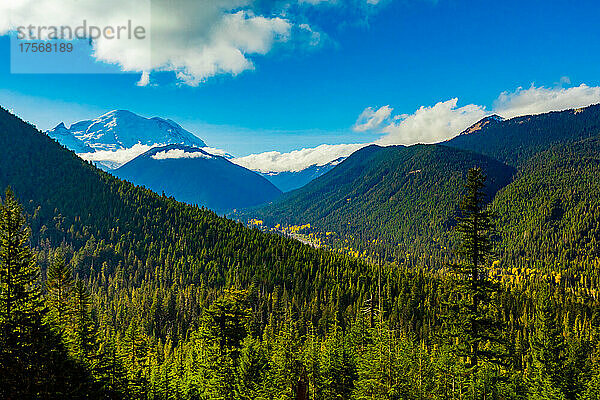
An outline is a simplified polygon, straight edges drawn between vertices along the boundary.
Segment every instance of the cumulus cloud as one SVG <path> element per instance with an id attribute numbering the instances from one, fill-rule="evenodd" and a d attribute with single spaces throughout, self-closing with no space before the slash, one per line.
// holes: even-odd
<path id="1" fill-rule="evenodd" d="M 169 149 L 171 150 L 158 152 L 150 157 L 155 160 L 178 159 L 191 159 L 200 158 L 211 159 L 215 157 L 200 151 L 192 152 L 187 152 L 182 149 Z"/>
<path id="2" fill-rule="evenodd" d="M 361 132 L 372 131 L 380 129 L 385 125 L 383 124 L 388 124 L 391 122 L 389 120 L 393 110 L 388 104 L 376 110 L 372 107 L 366 108 L 359 116 L 353 128 L 354 131 Z"/>
<path id="3" fill-rule="evenodd" d="M 553 88 L 537 87 L 532 84 L 528 89 L 519 88 L 512 92 L 502 92 L 494 104 L 494 111 L 506 118 L 510 118 L 522 115 L 537 114 L 574 108 L 584 107 L 596 103 L 600 103 L 600 87 L 591 87 L 584 84 L 575 87 L 565 88 Z M 565 78 L 561 78 L 561 82 L 566 83 Z"/>
<path id="4" fill-rule="evenodd" d="M 143 72 L 140 84 L 149 83 L 149 71 L 174 71 L 180 80 L 191 85 L 196 85 L 213 76 L 220 74 L 238 74 L 253 67 L 252 55 L 265 55 L 279 42 L 288 41 L 293 22 L 283 17 L 271 15 L 265 16 L 254 14 L 251 0 L 179 0 L 175 3 L 165 0 L 64 0 L 58 8 L 55 0 L 15 0 L 0 2 L 0 34 L 4 34 L 21 26 L 80 26 L 85 18 L 87 26 L 114 27 L 126 25 L 130 19 L 134 26 L 144 26 L 147 36 L 144 40 L 96 38 L 93 42 L 93 57 L 99 61 L 119 65 L 122 70 Z"/>
<path id="5" fill-rule="evenodd" d="M 126 37 L 119 39 L 109 39 L 103 35 L 94 39 L 92 57 L 101 62 L 118 65 L 123 71 L 142 73 L 138 85 L 144 86 L 150 83 L 150 74 L 154 71 L 172 71 L 182 83 L 195 86 L 214 76 L 222 74 L 236 75 L 254 68 L 254 57 L 268 54 L 279 43 L 293 43 L 292 36 L 298 36 L 297 40 L 306 42 L 304 48 L 318 46 L 326 35 L 311 26 L 309 14 L 302 11 L 307 7 L 321 7 L 330 12 L 353 12 L 364 8 L 375 9 L 375 3 L 371 0 L 300 0 L 299 7 L 291 8 L 287 2 L 260 2 L 253 0 L 140 0 L 62 0 L 58 8 L 55 0 L 13 0 L 0 2 L 0 35 L 16 31 L 18 27 L 66 26 L 74 28 L 80 26 L 85 19 L 87 26 L 93 25 L 101 28 L 125 26 L 131 20 L 133 27 L 140 26 L 144 28 L 145 36 L 143 40 Z M 47 29 L 42 36 L 47 38 Z M 292 45 L 295 49 L 303 46 Z"/>
<path id="6" fill-rule="evenodd" d="M 588 106 L 600 102 L 600 87 L 593 87 L 582 84 L 578 86 L 566 88 L 560 86 L 549 88 L 532 84 L 528 89 L 519 88 L 514 91 L 503 91 L 494 102 L 492 109 L 487 109 L 484 105 L 468 104 L 461 107 L 457 98 L 439 102 L 432 106 L 422 106 L 413 113 L 394 115 L 391 106 L 384 106 L 378 109 L 368 107 L 359 116 L 353 129 L 359 132 L 366 132 L 377 133 L 384 135 L 375 143 L 385 145 L 409 145 L 419 143 L 437 143 L 453 137 L 486 116 L 493 114 L 498 114 L 505 118 L 512 118 L 517 116 L 558 111 Z M 567 79 L 561 78 L 561 84 L 568 84 Z"/>
<path id="7" fill-rule="evenodd" d="M 346 144 L 332 145 L 324 144 L 314 148 L 305 148 L 285 153 L 274 151 L 250 155 L 243 157 L 232 159 L 231 161 L 237 164 L 252 170 L 265 173 L 272 172 L 294 171 L 295 172 L 300 171 L 312 165 L 323 165 L 328 163 L 341 157 L 346 157 L 368 144 Z"/>
<path id="8" fill-rule="evenodd" d="M 443 102 L 439 102 L 433 106 L 422 106 L 411 115 L 398 115 L 387 125 L 381 128 L 380 132 L 386 134 L 377 142 L 381 144 L 394 144 L 409 145 L 419 143 L 437 143 L 453 136 L 465 129 L 482 118 L 487 114 L 485 107 L 472 104 L 459 107 L 457 97 Z"/>

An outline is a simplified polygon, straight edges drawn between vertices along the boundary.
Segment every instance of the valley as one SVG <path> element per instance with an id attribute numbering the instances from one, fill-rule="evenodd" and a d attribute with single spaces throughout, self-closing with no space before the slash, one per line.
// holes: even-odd
<path id="1" fill-rule="evenodd" d="M 31 253 L 47 283 L 42 286 L 49 309 L 43 327 L 64 327 L 65 357 L 73 357 L 77 364 L 58 368 L 56 359 L 44 359 L 44 365 L 55 365 L 54 379 L 80 383 L 50 390 L 79 391 L 128 398 L 178 393 L 175 397 L 190 398 L 199 393 L 210 399 L 237 389 L 249 396 L 296 395 L 300 382 L 325 396 L 370 393 L 372 376 L 389 376 L 393 381 L 379 381 L 378 394 L 405 384 L 407 396 L 417 396 L 414 380 L 423 379 L 429 393 L 448 394 L 469 382 L 459 380 L 466 373 L 453 347 L 437 337 L 452 333 L 446 320 L 457 285 L 453 264 L 461 262 L 465 205 L 465 183 L 476 174 L 488 175 L 478 197 L 483 215 L 497 222 L 497 231 L 483 234 L 498 244 L 486 254 L 485 277 L 500 313 L 494 316 L 506 325 L 500 334 L 514 339 L 518 346 L 505 348 L 510 368 L 478 371 L 483 386 L 487 380 L 538 366 L 529 357 L 541 350 L 528 344 L 527 337 L 536 333 L 539 312 L 555 314 L 569 335 L 559 343 L 569 349 L 595 345 L 598 310 L 598 174 L 596 167 L 599 150 L 597 137 L 572 130 L 563 140 L 558 132 L 545 147 L 521 148 L 531 158 L 511 164 L 447 145 L 367 146 L 303 187 L 282 195 L 271 204 L 237 211 L 233 218 L 247 218 L 248 225 L 221 217 L 206 208 L 185 204 L 116 178 L 85 161 L 4 110 L 0 116 L 0 184 L 13 190 L 4 194 L 4 215 L 18 215 L 19 206 L 11 196 L 14 191 L 31 231 Z M 143 156 L 149 162 L 218 162 L 218 169 L 233 166 L 227 159 L 196 148 L 173 144 L 152 149 Z M 70 305 L 55 297 L 57 284 L 73 290 L 76 281 L 85 320 L 56 317 L 57 304 Z M 582 131 L 593 130 L 597 107 L 577 113 Z M 512 119 L 486 124 L 460 137 L 462 147 L 469 147 L 467 139 L 488 127 L 512 126 Z M 487 387 L 511 391 L 528 383 L 513 378 L 507 386 L 497 384 Z M 596 385 L 574 380 L 573 390 L 592 394 Z M 563 353 L 575 369 L 593 354 L 579 358 Z M 569 370 L 581 380 L 595 369 Z M 544 116 L 528 118 L 537 131 Z M 444 380 L 450 362 L 455 383 Z M 424 379 L 418 372 L 424 363 L 431 372 Z M 116 171 L 117 175 L 136 165 L 137 159 Z M 536 298 L 538 292 L 549 293 L 541 306 Z M 89 340 L 89 348 L 76 347 L 77 340 Z M 335 379 L 350 380 L 339 387 L 328 383 Z M 301 371 L 308 367 L 318 369 L 319 375 Z M 139 171 L 155 171 L 154 167 L 139 165 Z M 572 119 L 572 110 L 561 114 Z M 281 362 L 285 358 L 299 367 Z"/>

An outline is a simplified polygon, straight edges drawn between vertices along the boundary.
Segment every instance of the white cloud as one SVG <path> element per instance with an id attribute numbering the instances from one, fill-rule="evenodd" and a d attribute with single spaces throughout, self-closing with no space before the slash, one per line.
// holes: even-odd
<path id="1" fill-rule="evenodd" d="M 162 146 L 165 144 L 144 145 L 139 143 L 130 148 L 115 150 L 103 150 L 87 153 L 79 153 L 78 156 L 85 160 L 100 163 L 110 169 L 116 169 L 140 155 L 153 148 Z M 207 159 L 211 156 L 207 156 L 200 152 L 186 152 L 183 150 L 172 149 L 167 152 L 160 152 L 152 157 L 156 159 L 179 158 L 192 158 L 205 156 Z M 219 156 L 229 159 L 233 157 L 222 149 L 207 147 L 202 147 L 203 151 L 212 155 Z M 189 154 L 192 156 L 187 156 Z"/>
<path id="2" fill-rule="evenodd" d="M 412 114 L 396 116 L 393 121 L 381 129 L 381 133 L 387 134 L 376 143 L 387 145 L 395 144 L 408 145 L 419 143 L 436 143 L 450 138 L 484 117 L 487 113 L 484 107 L 472 104 L 458 107 L 458 99 L 454 98 L 443 102 L 439 102 L 433 106 L 428 107 L 422 106 Z"/>
<path id="3" fill-rule="evenodd" d="M 286 153 L 282 153 L 275 151 L 249 155 L 244 157 L 236 158 L 230 161 L 249 169 L 265 173 L 269 172 L 300 171 L 312 165 L 323 165 L 328 163 L 341 157 L 347 157 L 355 151 L 367 145 L 368 144 L 348 144 L 330 145 L 324 144 L 314 148 L 304 148 L 300 150 L 296 150 Z"/>
<path id="4" fill-rule="evenodd" d="M 152 146 L 140 144 L 139 143 L 130 148 L 115 150 L 114 151 L 108 150 L 103 150 L 87 153 L 79 153 L 78 156 L 87 161 L 98 162 L 102 163 L 112 168 L 117 168 L 149 150 L 159 145 L 157 144 Z"/>
<path id="5" fill-rule="evenodd" d="M 328 36 L 311 26 L 309 13 L 302 7 L 291 7 L 288 2 L 260 2 L 253 0 L 132 0 L 61 0 L 58 8 L 56 0 L 1 0 L 0 5 L 0 35 L 16 30 L 20 26 L 59 26 L 78 27 L 85 20 L 88 27 L 92 25 L 102 28 L 124 26 L 131 20 L 133 27 L 142 26 L 145 30 L 145 40 L 131 39 L 127 37 L 119 39 L 108 39 L 104 36 L 93 40 L 92 57 L 101 62 L 118 65 L 123 71 L 142 73 L 138 85 L 143 86 L 148 85 L 150 74 L 155 71 L 172 71 L 182 83 L 195 86 L 214 76 L 222 74 L 236 75 L 254 68 L 254 57 L 268 54 L 279 43 L 292 43 L 292 37 L 310 47 L 317 47 Z M 299 0 L 311 7 L 321 7 L 330 12 L 343 13 L 363 13 L 367 10 L 380 8 L 375 0 Z M 306 47 L 291 45 L 295 49 Z"/>
<path id="6" fill-rule="evenodd" d="M 158 152 L 150 157 L 155 160 L 178 159 L 189 159 L 200 158 L 211 159 L 215 157 L 200 151 L 192 152 L 187 152 L 182 149 L 169 149 L 171 150 Z"/>
<path id="7" fill-rule="evenodd" d="M 310 25 L 304 23 L 299 25 L 299 28 L 303 31 L 307 33 L 309 38 L 308 41 L 311 46 L 317 46 L 322 42 L 321 33 L 312 29 Z"/>
<path id="8" fill-rule="evenodd" d="M 366 108 L 359 116 L 354 126 L 354 131 L 378 133 L 385 135 L 375 143 L 383 145 L 409 145 L 419 143 L 435 143 L 450 139 L 484 117 L 493 114 L 498 114 L 505 118 L 512 118 L 517 116 L 558 111 L 588 106 L 592 104 L 600 103 L 600 87 L 591 87 L 584 84 L 574 87 L 565 88 L 560 86 L 548 88 L 542 86 L 538 87 L 532 84 L 528 89 L 519 88 L 512 92 L 506 91 L 501 93 L 494 102 L 491 111 L 482 105 L 470 104 L 459 107 L 457 98 L 439 102 L 432 106 L 422 106 L 411 114 L 393 115 L 393 109 L 389 106 L 384 106 L 376 110 L 371 107 Z M 563 77 L 560 84 L 568 84 L 568 78 Z"/>
<path id="9" fill-rule="evenodd" d="M 80 26 L 84 19 L 88 26 L 94 25 L 100 27 L 125 25 L 131 19 L 134 26 L 143 26 L 149 38 L 145 40 L 115 39 L 99 38 L 93 42 L 93 57 L 100 61 L 119 65 L 122 70 L 143 72 L 139 85 L 149 82 L 148 73 L 155 70 L 172 71 L 184 82 L 191 85 L 196 85 L 213 76 L 220 74 L 238 74 L 254 67 L 251 56 L 267 54 L 279 42 L 288 41 L 293 22 L 282 17 L 255 15 L 251 8 L 252 0 L 179 0 L 175 3 L 169 0 L 64 0 L 58 8 L 55 0 L 13 0 L 0 2 L 0 34 L 4 34 L 21 26 Z"/>
<path id="10" fill-rule="evenodd" d="M 359 116 L 352 130 L 359 132 L 379 133 L 383 135 L 375 144 L 382 145 L 410 145 L 420 143 L 436 143 L 452 138 L 486 116 L 493 114 L 498 114 L 506 118 L 529 114 L 535 114 L 583 107 L 600 102 L 600 87 L 591 87 L 583 84 L 577 87 L 565 88 L 560 87 L 550 88 L 532 86 L 528 89 L 519 88 L 513 92 L 504 92 L 500 94 L 490 111 L 484 105 L 468 104 L 460 107 L 457 98 L 439 102 L 432 106 L 422 106 L 413 113 L 393 115 L 393 108 L 388 105 L 378 108 L 368 107 Z M 341 157 L 345 157 L 370 143 L 360 144 L 322 145 L 315 148 L 306 148 L 287 153 L 269 152 L 255 154 L 231 160 L 247 168 L 263 172 L 299 171 L 314 164 L 322 165 Z M 567 83 L 566 79 L 561 79 L 563 84 Z"/>
<path id="11" fill-rule="evenodd" d="M 139 81 L 137 82 L 137 86 L 148 86 L 150 83 L 150 75 L 147 71 L 143 71 Z"/>
<path id="12" fill-rule="evenodd" d="M 592 87 L 582 84 L 578 86 L 567 88 L 553 88 L 537 87 L 533 85 L 527 89 L 519 88 L 513 92 L 502 92 L 494 104 L 494 110 L 500 115 L 506 118 L 511 118 L 517 116 L 524 115 L 545 113 L 551 111 L 559 111 L 574 108 L 584 107 L 596 103 L 600 103 L 600 87 Z M 562 81 L 566 82 L 563 77 Z"/>
<path id="13" fill-rule="evenodd" d="M 210 147 L 203 147 L 202 150 L 210 154 L 223 157 L 227 159 L 231 159 L 234 157 L 233 156 L 222 149 Z"/>
<path id="14" fill-rule="evenodd" d="M 353 128 L 354 131 L 361 132 L 371 131 L 381 129 L 385 125 L 390 123 L 389 119 L 393 110 L 388 104 L 376 110 L 372 107 L 366 108 L 359 116 Z"/>

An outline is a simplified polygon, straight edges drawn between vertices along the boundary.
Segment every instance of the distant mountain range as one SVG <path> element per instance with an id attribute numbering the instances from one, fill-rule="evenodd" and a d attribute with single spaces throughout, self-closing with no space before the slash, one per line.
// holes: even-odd
<path id="1" fill-rule="evenodd" d="M 300 171 L 265 172 L 258 172 L 276 186 L 283 192 L 287 192 L 304 186 L 313 180 L 328 172 L 343 161 L 346 157 L 342 157 L 323 165 L 314 164 Z"/>
<path id="2" fill-rule="evenodd" d="M 376 205 L 393 226 L 397 219 L 388 216 L 406 214 L 410 220 L 422 211 L 405 209 L 404 199 L 415 199 L 415 188 L 405 182 L 407 174 L 412 171 L 421 177 L 414 182 L 440 191 L 439 196 L 454 201 L 459 195 L 459 187 L 450 188 L 471 165 L 491 165 L 491 159 L 500 162 L 487 173 L 503 182 L 497 189 L 509 183 L 503 180 L 508 174 L 506 168 L 523 169 L 530 158 L 554 145 L 571 143 L 595 136 L 600 130 L 600 105 L 580 109 L 507 119 L 494 114 L 477 122 L 454 138 L 436 146 L 396 147 L 392 150 L 376 147 L 360 150 L 347 159 L 341 158 L 322 165 L 314 164 L 300 171 L 252 172 L 252 165 L 238 166 L 230 155 L 207 148 L 205 142 L 173 121 L 160 118 L 145 118 L 124 110 L 112 111 L 96 119 L 74 123 L 68 128 L 62 123 L 47 134 L 75 152 L 89 154 L 129 151 L 138 144 L 142 152 L 126 164 L 101 162 L 103 167 L 118 176 L 149 188 L 172 196 L 181 201 L 202 205 L 221 212 L 276 202 L 251 214 L 272 223 L 308 223 L 325 230 L 334 229 L 342 234 L 352 228 L 359 242 L 373 239 L 371 233 L 356 234 L 364 229 L 358 226 L 372 224 L 355 216 L 378 214 L 373 209 Z M 442 225 L 452 218 L 448 209 L 443 209 L 444 215 L 439 221 Z M 396 235 L 393 240 L 399 242 L 412 240 L 409 235 L 403 239 Z M 470 158 L 455 150 L 478 153 Z M 288 192 L 281 199 L 277 199 L 281 192 Z"/>
<path id="3" fill-rule="evenodd" d="M 376 244 L 384 248 L 387 255 L 401 263 L 428 265 L 428 260 L 444 258 L 453 245 L 452 226 L 458 213 L 459 199 L 463 192 L 464 175 L 470 167 L 481 167 L 487 175 L 490 206 L 498 215 L 504 256 L 531 268 L 540 268 L 588 270 L 589 254 L 600 254 L 600 163 L 600 104 L 585 108 L 512 118 L 508 120 L 495 116 L 485 118 L 447 142 L 435 145 L 394 146 L 388 147 L 369 146 L 354 153 L 335 168 L 301 188 L 285 194 L 271 204 L 237 214 L 239 219 L 254 218 L 263 220 L 266 226 L 310 224 L 312 232 L 323 235 L 326 244 L 336 247 L 371 252 Z"/>
<path id="4" fill-rule="evenodd" d="M 206 207 L 219 212 L 254 206 L 268 202 L 278 197 L 282 193 L 279 189 L 263 177 L 256 173 L 233 163 L 221 156 L 211 154 L 199 148 L 176 144 L 157 147 L 151 149 L 112 172 L 118 177 L 148 188 L 158 193 L 163 193 L 180 201 Z"/>
<path id="5" fill-rule="evenodd" d="M 79 121 L 68 127 L 62 122 L 53 129 L 45 132 L 52 138 L 84 158 L 93 162 L 96 166 L 109 172 L 113 172 L 138 156 L 152 148 L 174 144 L 186 146 L 190 148 L 200 148 L 207 153 L 235 161 L 233 156 L 224 151 L 207 147 L 204 141 L 172 120 L 157 117 L 146 118 L 125 110 L 114 110 L 92 120 Z M 286 192 L 303 186 L 307 183 L 330 170 L 342 160 L 340 159 L 321 165 L 312 165 L 302 170 L 264 173 L 249 166 L 249 170 L 255 170 L 282 191 Z M 178 190 L 172 190 L 172 182 L 164 182 L 164 186 L 169 189 L 178 200 L 187 201 L 192 198 L 200 199 L 207 195 L 207 188 L 187 188 L 185 197 L 180 197 L 186 182 L 182 181 Z M 131 173 L 128 179 L 135 183 L 146 184 L 148 180 L 138 182 L 139 173 Z M 160 192 L 163 190 L 155 178 L 151 186 Z M 146 166 L 153 169 L 163 164 L 151 163 Z M 201 173 L 199 169 L 200 163 L 195 163 L 194 172 Z M 196 179 L 188 179 L 188 184 L 195 184 Z M 190 194 L 195 190 L 199 191 L 197 197 Z M 265 198 L 270 198 L 270 192 L 266 192 Z M 240 178 L 254 175 L 242 174 Z M 240 182 L 237 186 L 241 187 L 245 185 Z M 159 176 L 163 171 L 156 171 Z M 186 171 L 183 175 L 190 177 Z M 239 204 L 247 204 L 244 200 Z M 218 194 L 215 198 L 221 198 Z M 148 171 L 148 176 L 152 173 Z"/>

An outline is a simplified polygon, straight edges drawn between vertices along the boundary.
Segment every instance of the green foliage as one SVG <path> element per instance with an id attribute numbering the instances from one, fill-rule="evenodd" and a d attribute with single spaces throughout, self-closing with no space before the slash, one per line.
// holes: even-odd
<path id="1" fill-rule="evenodd" d="M 535 269 L 547 274 L 553 271 L 560 273 L 557 283 L 569 285 L 582 289 L 591 289 L 597 287 L 599 282 L 600 232 L 600 182 L 598 178 L 600 171 L 600 142 L 595 139 L 568 145 L 557 146 L 535 156 L 513 182 L 498 194 L 492 207 L 499 217 L 498 226 L 503 239 L 500 251 L 503 256 L 503 265 L 518 267 L 522 270 Z"/>
<path id="2" fill-rule="evenodd" d="M 63 331 L 67 328 L 68 324 L 73 312 L 72 295 L 74 286 L 74 282 L 70 266 L 66 263 L 63 255 L 60 250 L 54 253 L 54 258 L 50 263 L 47 270 L 46 290 L 47 292 L 46 299 L 46 303 L 48 307 L 48 317 L 52 325 Z"/>
<path id="3" fill-rule="evenodd" d="M 8 193 L 0 211 L 0 369 L 0 398 L 251 399 L 518 399 L 533 398 L 598 399 L 600 310 L 597 298 L 596 211 L 595 149 L 590 141 L 586 158 L 579 164 L 577 147 L 556 147 L 543 154 L 497 195 L 490 209 L 484 208 L 480 176 L 466 170 L 480 163 L 494 182 L 488 194 L 493 195 L 515 171 L 487 157 L 438 146 L 365 150 L 357 159 L 344 190 L 355 190 L 349 203 L 333 188 L 323 188 L 323 197 L 312 198 L 326 211 L 325 220 L 343 225 L 366 217 L 364 228 L 352 223 L 346 229 L 360 239 L 381 237 L 383 260 L 378 265 L 302 244 L 279 235 L 267 234 L 115 179 L 84 162 L 26 124 L 2 111 L 0 115 L 0 185 L 12 185 L 23 201 L 31 238 L 19 205 Z M 455 342 L 446 339 L 459 331 L 469 333 L 468 344 L 480 343 L 478 359 L 497 359 L 493 330 L 486 328 L 487 320 L 498 322 L 509 352 L 505 363 L 478 362 L 476 370 L 455 351 Z M 537 219 L 549 211 L 542 206 L 553 191 L 566 198 L 564 218 Z M 503 237 L 497 256 L 491 257 L 489 211 L 497 212 Z M 470 184 L 456 236 L 451 233 L 466 175 Z M 397 239 L 423 256 L 409 258 L 388 249 Z M 456 259 L 441 244 L 464 238 Z M 540 225 L 536 241 L 521 240 L 523 229 Z M 558 257 L 572 274 L 565 279 L 548 273 L 557 270 Z M 522 278 L 519 268 L 535 264 L 543 272 Z M 454 322 L 442 317 L 453 303 L 457 312 Z M 47 278 L 43 294 L 38 279 L 40 268 Z M 558 229 L 545 241 L 541 239 L 549 226 Z M 339 197 L 348 206 L 328 208 Z M 444 265 L 456 260 L 455 275 Z M 520 251 L 525 248 L 535 261 L 527 260 Z M 524 202 L 531 195 L 533 208 Z"/>
<path id="4" fill-rule="evenodd" d="M 268 224 L 301 225 L 309 223 L 311 227 L 321 232 L 331 231 L 335 233 L 322 239 L 335 248 L 351 248 L 369 254 L 373 252 L 373 242 L 377 241 L 381 254 L 407 264 L 419 264 L 437 268 L 436 264 L 453 242 L 447 234 L 448 229 L 453 226 L 457 214 L 466 171 L 472 166 L 480 166 L 491 176 L 487 195 L 489 200 L 497 190 L 507 184 L 515 170 L 494 160 L 472 153 L 437 145 L 429 145 L 377 147 L 373 145 L 357 151 L 336 168 L 302 188 L 285 194 L 273 203 L 262 208 L 243 213 L 238 217 L 255 216 Z"/>
<path id="5" fill-rule="evenodd" d="M 40 372 L 35 369 L 37 348 L 35 342 L 38 338 L 36 334 L 41 327 L 42 305 L 40 301 L 40 293 L 37 283 L 37 275 L 32 251 L 28 246 L 29 232 L 25 225 L 25 220 L 21 212 L 21 208 L 11 191 L 7 190 L 3 203 L 0 207 L 0 363 L 2 382 L 0 386 L 10 394 L 11 392 L 20 393 L 21 386 L 24 386 L 25 393 L 37 390 L 32 388 L 39 383 L 34 380 L 41 378 L 35 374 Z"/>
<path id="6" fill-rule="evenodd" d="M 45 313 L 37 280 L 39 271 L 34 261 L 34 255 L 29 246 L 29 230 L 26 226 L 21 207 L 10 190 L 8 190 L 0 207 L 0 398 L 60 398 L 81 395 L 90 389 L 87 371 L 69 357 L 59 337 L 45 323 Z M 99 390 L 93 393 L 101 396 L 102 392 Z"/>
<path id="7" fill-rule="evenodd" d="M 447 335 L 456 343 L 455 348 L 459 356 L 465 358 L 473 379 L 477 377 L 480 362 L 490 362 L 499 363 L 503 360 L 496 348 L 501 341 L 499 325 L 494 318 L 495 298 L 500 287 L 488 278 L 493 246 L 491 237 L 495 228 L 492 213 L 484 208 L 485 194 L 483 190 L 485 177 L 479 168 L 469 169 L 467 177 L 466 193 L 461 205 L 462 214 L 459 218 L 456 230 L 460 236 L 460 242 L 457 248 L 459 262 L 451 266 L 450 270 L 454 278 L 446 318 Z"/>
<path id="8" fill-rule="evenodd" d="M 527 115 L 509 119 L 501 122 L 489 123 L 467 134 L 463 134 L 445 142 L 446 145 L 483 154 L 511 165 L 520 168 L 527 164 L 531 157 L 555 145 L 577 142 L 586 139 L 596 137 L 600 131 L 600 105 L 593 105 L 585 108 L 534 115 Z"/>

